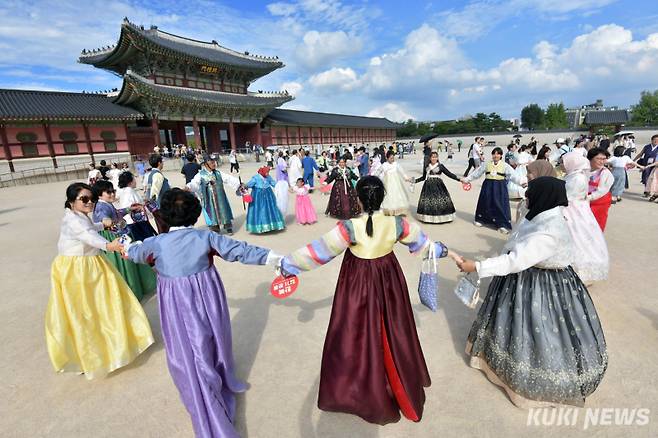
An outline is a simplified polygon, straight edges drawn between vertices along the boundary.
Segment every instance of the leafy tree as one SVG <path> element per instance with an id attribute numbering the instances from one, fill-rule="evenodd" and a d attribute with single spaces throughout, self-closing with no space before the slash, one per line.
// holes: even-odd
<path id="1" fill-rule="evenodd" d="M 658 90 L 653 92 L 647 91 L 642 91 L 640 100 L 638 104 L 631 107 L 632 111 L 632 115 L 631 124 L 637 126 L 653 126 L 658 125 Z"/>
<path id="2" fill-rule="evenodd" d="M 521 118 L 522 126 L 530 130 L 533 130 L 542 127 L 544 122 L 544 112 L 538 105 L 533 103 L 526 106 L 522 109 L 521 114 Z"/>
<path id="3" fill-rule="evenodd" d="M 547 129 L 551 129 L 568 128 L 569 125 L 565 109 L 563 103 L 555 104 L 557 103 L 552 103 L 548 105 L 545 114 L 544 121 L 544 125 Z"/>

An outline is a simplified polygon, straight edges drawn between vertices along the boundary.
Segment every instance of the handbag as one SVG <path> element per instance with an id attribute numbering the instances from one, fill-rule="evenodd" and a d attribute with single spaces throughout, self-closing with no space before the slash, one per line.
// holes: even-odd
<path id="1" fill-rule="evenodd" d="M 428 258 L 422 262 L 421 272 L 419 280 L 418 291 L 421 303 L 435 313 L 438 308 L 438 291 L 439 281 L 434 243 L 432 243 L 429 248 Z"/>
<path id="2" fill-rule="evenodd" d="M 479 276 L 476 280 L 470 274 L 464 274 L 459 280 L 454 291 L 458 298 L 468 307 L 472 309 L 476 306 L 479 300 L 479 291 L 480 281 Z"/>

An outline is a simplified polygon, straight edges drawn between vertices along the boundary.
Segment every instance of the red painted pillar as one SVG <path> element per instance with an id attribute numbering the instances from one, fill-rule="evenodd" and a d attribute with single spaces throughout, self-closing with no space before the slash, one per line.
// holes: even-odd
<path id="1" fill-rule="evenodd" d="M 159 128 L 157 116 L 154 116 L 151 121 L 151 125 L 153 133 L 154 146 L 158 146 L 159 147 L 161 146 Z"/>
<path id="2" fill-rule="evenodd" d="M 88 150 L 88 152 L 91 158 L 91 162 L 95 167 L 95 159 L 92 147 L 88 124 L 87 123 L 83 121 L 82 123 L 84 134 L 85 140 Z M 126 129 L 126 137 L 127 135 L 127 127 Z M 125 124 L 124 122 L 124 126 L 125 128 Z M 130 146 L 129 149 L 130 151 Z"/>
<path id="3" fill-rule="evenodd" d="M 290 141 L 289 134 L 288 126 L 285 127 L 286 137 L 286 145 L 288 146 L 290 145 Z"/>
<path id="4" fill-rule="evenodd" d="M 55 155 L 52 139 L 51 133 L 50 129 L 49 124 L 44 122 L 43 125 L 46 137 L 49 153 L 53 163 L 54 168 L 58 167 Z"/>
<path id="5" fill-rule="evenodd" d="M 257 122 L 256 124 L 257 136 L 257 144 L 263 146 L 262 143 L 262 135 L 260 122 Z"/>
<path id="6" fill-rule="evenodd" d="M 193 118 L 193 126 L 194 136 L 196 148 L 201 148 L 202 146 L 201 141 L 201 137 L 198 123 L 195 115 Z"/>
<path id="7" fill-rule="evenodd" d="M 320 127 L 320 144 L 324 146 L 323 135 L 323 129 L 324 128 Z"/>
<path id="8" fill-rule="evenodd" d="M 232 118 L 229 122 L 229 138 L 230 142 L 231 150 L 236 150 L 235 128 Z"/>
<path id="9" fill-rule="evenodd" d="M 13 163 L 10 149 L 6 131 L 6 128 L 4 124 L 0 124 L 0 139 L 2 143 L 5 154 L 5 158 L 8 162 L 9 167 L 11 173 L 15 172 L 15 169 Z"/>
<path id="10" fill-rule="evenodd" d="M 301 148 L 302 142 L 301 130 L 300 126 L 297 126 L 297 134 L 298 142 Z"/>

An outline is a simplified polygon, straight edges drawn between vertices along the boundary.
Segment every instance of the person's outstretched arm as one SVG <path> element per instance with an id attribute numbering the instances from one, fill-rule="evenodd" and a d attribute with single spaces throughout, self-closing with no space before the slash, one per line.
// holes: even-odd
<path id="1" fill-rule="evenodd" d="M 353 234 L 350 221 L 340 221 L 338 225 L 320 238 L 301 248 L 283 257 L 281 264 L 282 273 L 290 275 L 296 275 L 303 271 L 308 271 L 328 263 L 334 258 L 343 252 L 353 243 Z"/>

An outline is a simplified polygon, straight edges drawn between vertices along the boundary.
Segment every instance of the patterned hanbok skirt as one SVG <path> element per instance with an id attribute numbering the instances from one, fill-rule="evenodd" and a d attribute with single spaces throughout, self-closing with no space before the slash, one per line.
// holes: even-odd
<path id="1" fill-rule="evenodd" d="M 449 193 L 444 183 L 440 177 L 427 177 L 422 189 L 418 203 L 417 210 L 417 214 L 418 220 L 427 223 L 445 223 L 453 221 L 455 217 L 455 208 Z"/>
<path id="2" fill-rule="evenodd" d="M 521 272 L 493 278 L 484 301 L 468 337 L 467 352 L 471 357 L 471 366 L 482 370 L 492 382 L 502 387 L 516 406 L 525 407 L 564 404 L 583 406 L 586 397 L 593 393 L 603 378 L 608 362 L 606 343 L 597 312 L 585 286 L 571 267 L 549 270 L 533 267 Z"/>

